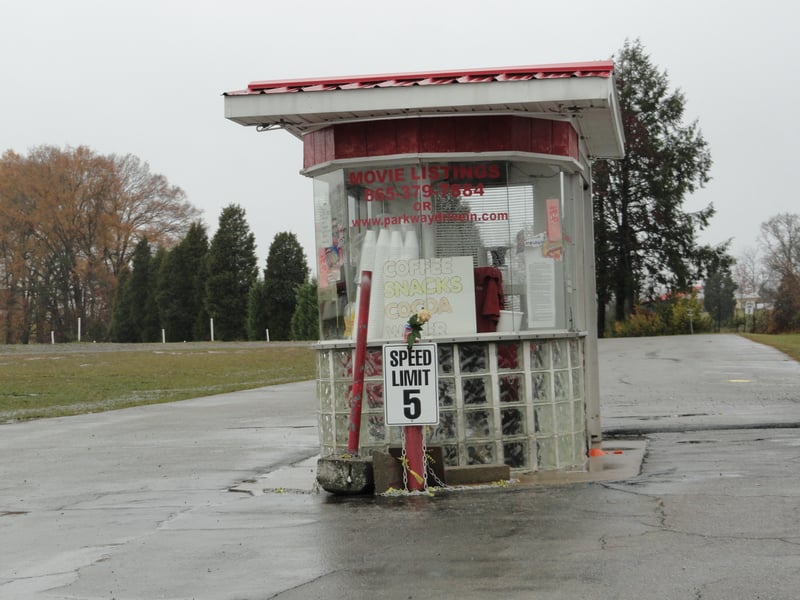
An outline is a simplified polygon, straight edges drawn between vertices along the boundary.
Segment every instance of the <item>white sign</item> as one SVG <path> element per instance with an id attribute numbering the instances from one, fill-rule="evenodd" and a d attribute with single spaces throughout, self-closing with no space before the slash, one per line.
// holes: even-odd
<path id="1" fill-rule="evenodd" d="M 438 392 L 438 368 L 436 343 L 416 343 L 410 350 L 406 344 L 388 344 L 383 347 L 384 396 L 385 421 L 386 425 L 430 425 L 439 423 Z"/>
<path id="2" fill-rule="evenodd" d="M 556 324 L 555 267 L 555 260 L 542 255 L 542 251 L 537 249 L 528 249 L 525 253 L 527 263 L 528 313 L 528 321 L 530 329 L 545 328 L 555 328 Z"/>
<path id="3" fill-rule="evenodd" d="M 745 311 L 746 315 L 750 315 L 754 314 L 755 304 L 755 302 L 751 301 L 747 301 L 745 304 Z"/>
<path id="4" fill-rule="evenodd" d="M 405 324 L 410 316 L 422 309 L 426 309 L 432 314 L 431 319 L 423 328 L 423 336 L 449 336 L 461 334 L 471 334 L 476 333 L 475 295 L 472 257 L 446 257 L 416 260 L 389 260 L 384 263 L 382 275 L 382 289 L 378 292 L 375 310 L 383 310 L 383 338 L 402 339 Z"/>

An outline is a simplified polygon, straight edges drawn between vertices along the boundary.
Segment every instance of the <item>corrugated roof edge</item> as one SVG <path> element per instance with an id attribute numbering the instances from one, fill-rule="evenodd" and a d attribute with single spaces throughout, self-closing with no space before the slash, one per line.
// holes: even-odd
<path id="1" fill-rule="evenodd" d="M 615 65 L 611 60 L 569 63 L 461 70 L 418 72 L 395 74 L 380 74 L 356 76 L 324 77 L 326 78 L 263 81 L 250 82 L 246 90 L 227 92 L 223 95 L 242 95 L 266 93 L 291 93 L 299 90 L 308 91 L 328 91 L 338 89 L 376 86 L 385 87 L 405 86 L 426 80 L 449 79 L 448 83 L 459 81 L 478 83 L 512 78 L 531 79 L 562 77 L 610 77 Z"/>

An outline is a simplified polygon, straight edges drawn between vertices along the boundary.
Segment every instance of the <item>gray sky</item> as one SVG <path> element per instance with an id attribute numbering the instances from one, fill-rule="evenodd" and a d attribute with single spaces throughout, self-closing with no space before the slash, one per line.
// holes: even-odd
<path id="1" fill-rule="evenodd" d="M 276 232 L 296 232 L 313 269 L 312 183 L 298 173 L 302 165 L 302 143 L 283 131 L 260 133 L 224 120 L 222 92 L 241 89 L 254 80 L 509 66 L 609 59 L 628 38 L 640 38 L 655 65 L 668 73 L 672 88 L 681 88 L 687 97 L 687 122 L 697 119 L 713 156 L 712 181 L 687 201 L 686 210 L 695 210 L 713 201 L 718 213 L 700 241 L 715 244 L 732 237 L 734 257 L 756 243 L 760 223 L 780 212 L 800 212 L 791 187 L 800 124 L 793 114 L 800 102 L 795 64 L 800 56 L 800 39 L 786 2 L 609 0 L 560 3 L 535 1 L 381 1 L 157 0 L 3 0 L 0 11 L 0 153 L 10 149 L 23 154 L 38 145 L 88 146 L 99 153 L 134 154 L 184 190 L 214 234 L 221 209 L 232 202 L 241 205 L 257 238 L 260 269 Z"/>

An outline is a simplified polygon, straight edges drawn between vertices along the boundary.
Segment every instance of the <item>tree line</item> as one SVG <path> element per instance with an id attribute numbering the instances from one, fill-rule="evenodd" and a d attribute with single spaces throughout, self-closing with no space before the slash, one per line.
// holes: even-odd
<path id="1" fill-rule="evenodd" d="M 146 238 L 141 239 L 134 250 L 130 271 L 124 271 L 119 284 L 110 326 L 110 339 L 119 342 L 152 342 L 164 340 L 170 342 L 206 340 L 210 338 L 221 341 L 258 340 L 318 339 L 316 285 L 308 280 L 309 271 L 302 248 L 294 234 L 287 232 L 277 233 L 270 247 L 263 276 L 258 273 L 255 239 L 242 207 L 233 204 L 223 209 L 215 235 L 209 242 L 204 225 L 198 222 L 192 223 L 185 237 L 172 249 L 157 248 L 154 252 Z"/>
<path id="2" fill-rule="evenodd" d="M 170 341 L 204 340 L 210 337 L 210 319 L 214 319 L 216 340 L 263 339 L 268 328 L 272 339 L 290 339 L 292 324 L 296 288 L 312 285 L 301 247 L 292 233 L 278 234 L 271 248 L 264 279 L 259 277 L 254 238 L 246 222 L 244 210 L 234 204 L 223 210 L 215 237 L 209 242 L 204 224 L 196 219 L 201 212 L 186 200 L 186 194 L 135 156 L 101 155 L 86 147 L 64 149 L 41 145 L 24 156 L 9 150 L 0 159 L 0 339 L 4 344 L 76 340 L 80 329 L 83 339 L 102 341 L 161 341 L 161 329 Z M 294 333 L 316 339 L 306 319 Z M 269 269 L 271 262 L 283 267 Z"/>

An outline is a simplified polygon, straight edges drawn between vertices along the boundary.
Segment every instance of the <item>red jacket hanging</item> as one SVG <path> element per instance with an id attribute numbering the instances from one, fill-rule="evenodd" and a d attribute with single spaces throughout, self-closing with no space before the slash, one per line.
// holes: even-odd
<path id="1" fill-rule="evenodd" d="M 504 309 L 505 300 L 502 285 L 502 274 L 499 268 L 493 267 L 479 267 L 474 269 L 474 277 L 476 304 L 476 314 L 477 332 L 495 332 L 500 315 L 500 310 Z"/>

